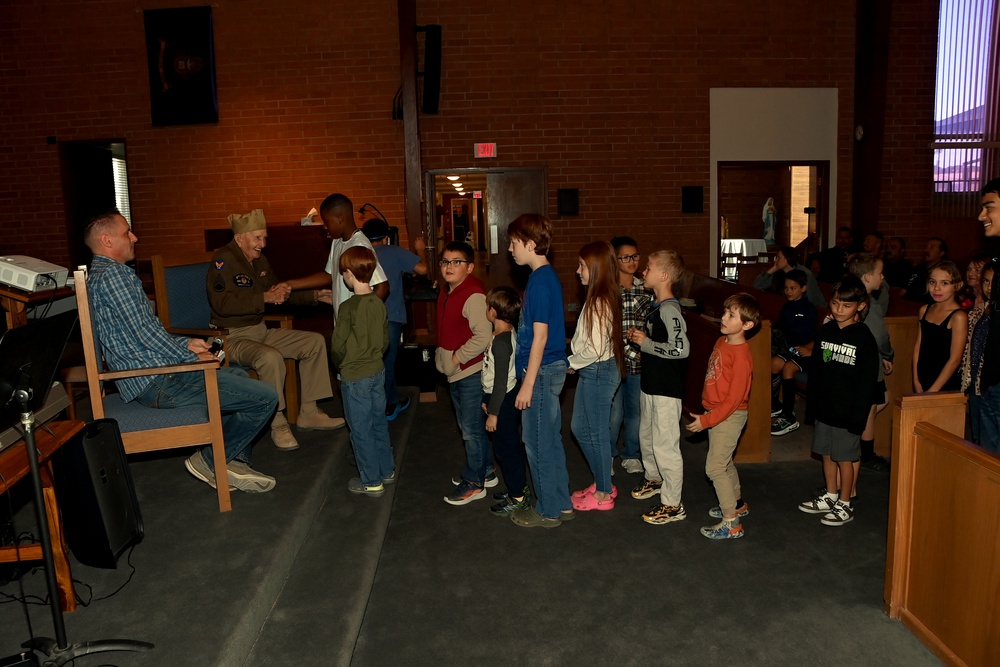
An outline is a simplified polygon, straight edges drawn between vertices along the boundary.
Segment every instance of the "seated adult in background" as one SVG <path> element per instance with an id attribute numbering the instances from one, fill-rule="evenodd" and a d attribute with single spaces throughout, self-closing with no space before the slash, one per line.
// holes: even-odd
<path id="1" fill-rule="evenodd" d="M 780 248 L 776 254 L 773 265 L 754 279 L 753 288 L 765 291 L 770 291 L 780 294 L 784 294 L 785 282 L 788 272 L 795 270 L 803 271 L 807 280 L 806 298 L 817 308 L 826 308 L 826 302 L 814 275 L 804 266 L 800 264 L 797 252 L 792 246 L 785 246 Z"/>
<path id="2" fill-rule="evenodd" d="M 852 230 L 845 225 L 837 229 L 835 245 L 823 251 L 819 255 L 820 268 L 817 277 L 821 282 L 832 283 L 836 282 L 845 274 L 848 254 L 854 250 L 854 240 Z"/>
<path id="3" fill-rule="evenodd" d="M 422 256 L 426 249 L 423 239 L 418 237 L 414 242 L 414 248 L 420 255 L 415 254 L 400 246 L 390 244 L 388 222 L 377 217 L 366 221 L 361 230 L 372 244 L 376 254 L 378 264 L 382 267 L 388 279 L 389 293 L 386 303 L 388 318 L 389 344 L 384 360 L 385 370 L 386 417 L 390 422 L 409 406 L 410 400 L 404 396 L 400 402 L 395 377 L 395 365 L 403 328 L 407 322 L 407 318 L 402 280 L 403 274 L 413 274 L 426 275 L 429 269 Z"/>
<path id="4" fill-rule="evenodd" d="M 927 242 L 924 253 L 924 261 L 913 268 L 910 280 L 906 287 L 907 291 L 904 296 L 906 299 L 928 303 L 933 301 L 927 290 L 927 281 L 931 269 L 942 261 L 948 258 L 948 243 L 939 237 L 931 237 Z"/>
<path id="5" fill-rule="evenodd" d="M 157 318 L 137 276 L 125 263 L 134 259 L 134 245 L 138 240 L 121 214 L 115 209 L 90 219 L 84 230 L 84 241 L 94 254 L 87 283 L 90 296 L 94 327 L 107 365 L 113 372 L 215 359 L 207 342 L 198 338 L 175 337 L 167 333 Z M 252 441 L 274 413 L 278 399 L 273 388 L 235 369 L 222 368 L 217 373 L 229 486 L 248 493 L 265 492 L 275 487 L 275 479 L 250 468 Z M 148 407 L 165 409 L 192 406 L 207 406 L 206 392 L 201 373 L 180 373 L 118 379 L 115 383 L 122 401 L 135 401 Z M 185 462 L 186 469 L 198 479 L 215 488 L 211 447 L 194 452 Z"/>
<path id="6" fill-rule="evenodd" d="M 862 248 L 863 252 L 869 253 L 877 258 L 881 258 L 883 250 L 884 236 L 881 232 L 875 231 L 866 234 L 862 243 Z"/>
<path id="7" fill-rule="evenodd" d="M 883 273 L 885 281 L 892 287 L 907 288 L 913 273 L 913 266 L 905 257 L 906 242 L 904 238 L 897 236 L 892 236 L 885 242 L 884 263 Z"/>
<path id="8" fill-rule="evenodd" d="M 328 416 L 317 407 L 316 402 L 332 396 L 332 390 L 325 339 L 320 333 L 268 327 L 263 322 L 266 304 L 281 304 L 288 298 L 292 304 L 315 304 L 317 294 L 313 291 L 292 293 L 288 285 L 279 282 L 263 252 L 267 240 L 266 222 L 262 209 L 256 209 L 245 215 L 229 215 L 229 222 L 234 234 L 233 240 L 216 252 L 206 277 L 212 327 L 228 328 L 227 353 L 230 362 L 253 368 L 262 381 L 274 388 L 278 396 L 277 410 L 271 422 L 271 437 L 278 449 L 293 450 L 299 447 L 283 412 L 285 405 L 284 387 L 286 372 L 285 359 L 299 360 L 302 400 L 297 425 L 298 429 L 337 429 L 345 426 L 345 419 Z"/>

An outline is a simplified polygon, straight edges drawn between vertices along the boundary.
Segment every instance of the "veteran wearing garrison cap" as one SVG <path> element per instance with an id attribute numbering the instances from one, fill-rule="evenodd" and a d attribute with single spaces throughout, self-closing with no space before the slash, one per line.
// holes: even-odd
<path id="1" fill-rule="evenodd" d="M 336 429 L 344 426 L 344 419 L 330 417 L 317 408 L 316 402 L 332 396 L 326 341 L 320 333 L 266 327 L 263 321 L 266 304 L 281 304 L 287 300 L 294 304 L 314 304 L 317 296 L 313 290 L 292 293 L 288 285 L 278 281 L 262 251 L 267 244 L 266 222 L 262 208 L 243 215 L 230 215 L 228 219 L 234 235 L 231 242 L 216 252 L 207 274 L 207 291 L 212 312 L 211 323 L 213 327 L 229 329 L 226 352 L 230 362 L 253 368 L 262 381 L 274 387 L 279 397 L 278 408 L 271 425 L 272 440 L 279 449 L 292 450 L 299 446 L 284 415 L 285 359 L 299 359 L 302 403 L 296 426 L 300 429 Z"/>

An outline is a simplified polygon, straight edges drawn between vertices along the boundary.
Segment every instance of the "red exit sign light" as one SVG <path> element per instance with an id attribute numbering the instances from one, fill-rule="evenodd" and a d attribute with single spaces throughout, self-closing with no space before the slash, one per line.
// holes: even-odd
<path id="1" fill-rule="evenodd" d="M 497 150 L 496 143 L 476 143 L 474 146 L 474 158 L 495 158 L 497 155 Z"/>

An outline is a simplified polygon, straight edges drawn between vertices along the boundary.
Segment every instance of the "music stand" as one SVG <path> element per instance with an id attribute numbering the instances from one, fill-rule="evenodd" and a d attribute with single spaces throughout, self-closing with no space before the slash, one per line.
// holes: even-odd
<path id="1" fill-rule="evenodd" d="M 39 527 L 50 607 L 56 638 L 39 637 L 23 642 L 21 647 L 39 651 L 48 657 L 42 664 L 59 667 L 83 655 L 111 651 L 144 651 L 154 648 L 152 643 L 129 640 L 101 640 L 72 645 L 68 643 L 58 593 L 51 540 L 45 509 L 34 430 L 35 422 L 34 411 L 41 408 L 44 404 L 69 337 L 76 324 L 77 316 L 74 310 L 7 331 L 0 340 L 0 415 L 0 431 L 19 422 L 23 431 L 34 495 L 35 514 Z"/>

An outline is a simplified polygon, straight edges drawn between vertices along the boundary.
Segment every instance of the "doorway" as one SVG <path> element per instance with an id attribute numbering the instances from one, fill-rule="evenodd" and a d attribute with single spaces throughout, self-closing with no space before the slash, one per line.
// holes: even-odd
<path id="1" fill-rule="evenodd" d="M 475 252 L 475 274 L 483 280 L 488 289 L 502 285 L 509 285 L 523 291 L 530 271 L 513 263 L 508 252 L 509 240 L 506 233 L 507 225 L 523 213 L 545 213 L 547 205 L 547 177 L 545 168 L 503 169 L 456 168 L 447 170 L 431 170 L 426 173 L 428 247 L 435 249 L 432 261 L 436 263 L 442 249 L 450 242 L 456 240 L 469 242 Z"/>
<path id="2" fill-rule="evenodd" d="M 722 246 L 733 240 L 745 240 L 740 247 L 752 248 L 754 257 L 762 251 L 771 256 L 780 246 L 798 247 L 804 264 L 807 254 L 822 250 L 820 239 L 827 238 L 829 214 L 829 161 L 742 161 L 718 163 L 718 236 Z M 741 261 L 753 262 L 749 256 Z"/>

